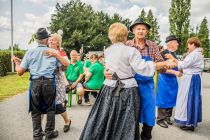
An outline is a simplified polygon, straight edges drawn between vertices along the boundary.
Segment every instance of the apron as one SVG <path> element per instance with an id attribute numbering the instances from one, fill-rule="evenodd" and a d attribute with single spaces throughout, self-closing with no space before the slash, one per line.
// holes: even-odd
<path id="1" fill-rule="evenodd" d="M 158 79 L 158 86 L 156 98 L 156 106 L 160 108 L 171 108 L 175 106 L 176 105 L 176 101 L 178 90 L 178 84 L 176 75 L 172 74 L 164 73 L 163 74 L 159 74 Z M 172 69 L 178 72 L 178 67 L 176 67 Z"/>
<path id="2" fill-rule="evenodd" d="M 135 78 L 138 84 L 140 97 L 140 115 L 139 122 L 141 123 L 145 123 L 150 126 L 154 126 L 155 124 L 155 100 L 154 85 L 154 81 L 153 77 L 144 76 L 137 74 L 135 74 L 134 78 Z M 143 56 L 142 59 L 144 59 L 146 61 L 152 61 L 152 59 L 149 55 L 149 48 L 146 50 L 148 51 L 148 55 L 147 56 Z"/>

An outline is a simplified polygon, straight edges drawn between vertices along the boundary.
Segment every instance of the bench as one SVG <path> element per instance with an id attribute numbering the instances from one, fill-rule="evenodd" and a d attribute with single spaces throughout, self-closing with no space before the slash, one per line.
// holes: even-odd
<path id="1" fill-rule="evenodd" d="M 68 98 L 67 107 L 69 107 L 69 109 L 72 105 L 72 96 L 75 92 L 76 96 L 76 102 L 78 102 L 79 98 L 79 97 L 78 93 L 76 89 L 72 90 L 71 90 L 66 94 L 68 94 Z M 98 94 L 100 90 L 96 90 L 84 89 L 85 92 L 96 93 Z"/>

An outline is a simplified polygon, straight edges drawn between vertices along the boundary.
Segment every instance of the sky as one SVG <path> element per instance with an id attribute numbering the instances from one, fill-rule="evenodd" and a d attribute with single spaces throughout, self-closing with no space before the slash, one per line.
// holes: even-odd
<path id="1" fill-rule="evenodd" d="M 55 12 L 55 6 L 58 1 L 61 4 L 65 4 L 68 0 L 13 0 L 13 6 L 14 40 L 14 44 L 19 44 L 20 48 L 26 50 L 34 47 L 36 44 L 27 45 L 33 33 L 40 27 L 48 27 L 51 19 L 51 14 Z M 161 37 L 162 43 L 160 44 L 165 45 L 164 42 L 167 35 L 169 35 L 169 23 L 168 16 L 171 0 L 81 0 L 81 1 L 91 5 L 94 10 L 101 11 L 101 10 L 111 15 L 115 13 L 121 14 L 120 15 L 125 18 L 129 18 L 132 22 L 139 16 L 142 9 L 145 9 L 146 12 L 152 9 L 154 16 L 157 18 L 160 28 L 159 32 Z M 11 0 L 0 0 L 0 49 L 7 49 L 11 44 Z M 205 15 L 208 21 L 208 27 L 210 30 L 210 0 L 204 0 L 200 1 L 196 0 L 191 0 L 191 8 L 190 25 L 194 27 L 200 24 Z"/>

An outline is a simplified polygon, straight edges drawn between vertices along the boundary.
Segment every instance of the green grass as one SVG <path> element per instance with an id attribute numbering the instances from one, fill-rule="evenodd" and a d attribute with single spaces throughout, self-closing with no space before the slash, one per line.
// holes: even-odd
<path id="1" fill-rule="evenodd" d="M 15 73 L 8 73 L 8 75 L 3 77 L 0 77 L 0 101 L 2 101 L 2 100 L 17 94 L 22 93 L 27 90 L 28 90 L 29 86 L 29 73 L 25 73 L 23 76 L 19 76 Z"/>

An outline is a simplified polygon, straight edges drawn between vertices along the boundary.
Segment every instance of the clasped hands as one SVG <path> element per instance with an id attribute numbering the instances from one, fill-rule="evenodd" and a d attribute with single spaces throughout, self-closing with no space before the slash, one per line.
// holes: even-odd
<path id="1" fill-rule="evenodd" d="M 165 57 L 169 60 L 166 60 L 166 68 L 169 69 L 176 67 L 178 65 L 178 61 L 170 54 L 165 54 Z"/>

